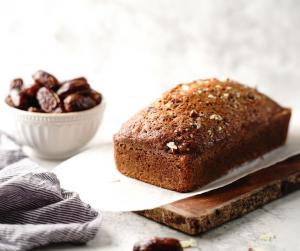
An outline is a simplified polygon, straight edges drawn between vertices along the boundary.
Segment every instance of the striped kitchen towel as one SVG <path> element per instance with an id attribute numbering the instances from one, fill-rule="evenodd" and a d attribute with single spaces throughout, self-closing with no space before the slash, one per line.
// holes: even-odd
<path id="1" fill-rule="evenodd" d="M 56 243 L 84 243 L 92 239 L 98 231 L 101 220 L 101 214 L 94 210 L 88 205 L 81 201 L 78 194 L 62 189 L 56 175 L 38 166 L 24 155 L 19 146 L 15 144 L 13 140 L 3 133 L 0 132 L 0 251 L 10 251 L 29 250 L 38 247 Z"/>

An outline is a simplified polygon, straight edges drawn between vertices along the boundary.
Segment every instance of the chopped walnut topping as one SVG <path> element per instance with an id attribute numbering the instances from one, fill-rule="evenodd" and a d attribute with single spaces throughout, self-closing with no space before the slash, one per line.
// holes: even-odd
<path id="1" fill-rule="evenodd" d="M 231 86 L 227 86 L 226 88 L 227 90 L 231 90 L 233 88 Z"/>
<path id="2" fill-rule="evenodd" d="M 199 86 L 200 85 L 196 83 L 198 82 L 194 82 L 190 84 L 190 89 L 194 90 L 198 88 Z"/>
<path id="3" fill-rule="evenodd" d="M 200 90 L 197 91 L 199 95 L 200 94 L 203 92 Z"/>
<path id="4" fill-rule="evenodd" d="M 239 92 L 237 92 L 236 95 L 237 99 L 238 98 L 241 96 Z"/>
<path id="5" fill-rule="evenodd" d="M 212 119 L 216 120 L 219 120 L 220 121 L 224 119 L 219 115 L 217 114 L 212 114 L 210 117 L 210 119 L 214 120 Z"/>
<path id="6" fill-rule="evenodd" d="M 167 111 L 167 115 L 170 117 L 175 118 L 176 116 L 174 112 L 172 111 Z"/>
<path id="7" fill-rule="evenodd" d="M 170 148 L 172 151 L 178 149 L 177 144 L 176 146 L 175 142 L 171 141 L 173 142 L 169 142 L 166 144 L 168 148 Z"/>
<path id="8" fill-rule="evenodd" d="M 222 131 L 223 129 L 220 125 L 218 128 L 218 131 Z"/>
<path id="9" fill-rule="evenodd" d="M 210 94 L 209 93 L 208 98 L 215 99 L 217 98 L 214 96 L 215 95 Z"/>
<path id="10" fill-rule="evenodd" d="M 212 136 L 212 130 L 208 129 L 210 130 L 207 131 L 210 136 Z"/>
<path id="11" fill-rule="evenodd" d="M 197 117 L 196 120 L 189 124 L 191 125 L 191 126 L 198 129 L 201 128 L 201 118 L 199 117 Z"/>
<path id="12" fill-rule="evenodd" d="M 217 85 L 214 87 L 218 88 L 221 88 L 221 85 Z"/>
<path id="13" fill-rule="evenodd" d="M 181 86 L 181 89 L 184 91 L 188 91 L 190 89 L 189 85 L 185 84 Z"/>
<path id="14" fill-rule="evenodd" d="M 228 93 L 224 93 L 222 96 L 227 99 L 229 96 L 229 94 Z"/>
<path id="15" fill-rule="evenodd" d="M 172 107 L 172 103 L 169 102 L 165 104 L 165 107 L 169 109 Z"/>

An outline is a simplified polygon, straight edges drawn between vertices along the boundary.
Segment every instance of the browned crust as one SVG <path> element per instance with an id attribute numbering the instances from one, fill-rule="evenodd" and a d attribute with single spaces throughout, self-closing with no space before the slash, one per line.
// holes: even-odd
<path id="1" fill-rule="evenodd" d="M 250 130 L 269 123 L 277 115 L 284 109 L 271 99 L 252 88 L 249 88 L 231 80 L 221 81 L 214 79 L 209 80 L 197 81 L 187 84 L 181 84 L 166 92 L 162 97 L 124 123 L 120 130 L 114 137 L 118 140 L 126 143 L 130 142 L 149 149 L 163 150 L 172 154 L 199 154 L 208 151 L 214 146 L 225 140 L 229 140 L 239 134 L 248 134 Z"/>
<path id="2" fill-rule="evenodd" d="M 116 164 L 120 172 L 130 177 L 161 187 L 180 192 L 186 192 L 194 190 L 218 178 L 236 166 L 247 161 L 254 159 L 284 144 L 287 136 L 289 122 L 291 114 L 290 109 L 284 109 L 272 118 L 268 124 L 264 124 L 254 127 L 248 127 L 248 134 L 239 134 L 236 132 L 234 136 L 227 140 L 220 142 L 202 154 L 171 154 L 162 150 L 157 150 L 154 145 L 152 148 L 146 147 L 130 140 L 126 141 L 120 140 L 116 137 L 114 138 L 115 158 Z"/>

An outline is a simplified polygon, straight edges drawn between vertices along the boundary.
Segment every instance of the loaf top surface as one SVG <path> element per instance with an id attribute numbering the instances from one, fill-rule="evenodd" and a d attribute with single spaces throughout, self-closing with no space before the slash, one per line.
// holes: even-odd
<path id="1" fill-rule="evenodd" d="M 186 84 L 180 84 L 165 93 L 148 107 L 137 114 L 124 124 L 118 133 L 114 136 L 115 140 L 136 143 L 140 146 L 147 146 L 172 153 L 180 154 L 200 152 L 208 148 L 213 146 L 219 142 L 244 133 L 256 127 L 270 123 L 272 118 L 285 109 L 266 96 L 260 93 L 255 89 L 247 87 L 229 79 L 222 81 L 215 79 L 208 79 L 204 80 L 199 80 Z"/>

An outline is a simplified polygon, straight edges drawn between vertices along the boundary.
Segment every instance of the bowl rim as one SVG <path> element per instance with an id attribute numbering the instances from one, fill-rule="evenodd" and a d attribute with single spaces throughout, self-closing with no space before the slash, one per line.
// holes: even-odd
<path id="1" fill-rule="evenodd" d="M 81 111 L 74 112 L 58 113 L 49 113 L 31 112 L 19 109 L 15 107 L 13 107 L 7 104 L 5 100 L 3 100 L 3 101 L 5 108 L 15 113 L 26 116 L 31 116 L 43 118 L 65 118 L 77 116 L 83 116 L 87 114 L 92 113 L 100 108 L 103 108 L 105 105 L 105 99 L 102 94 L 102 98 L 101 103 L 89 109 Z"/>

